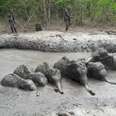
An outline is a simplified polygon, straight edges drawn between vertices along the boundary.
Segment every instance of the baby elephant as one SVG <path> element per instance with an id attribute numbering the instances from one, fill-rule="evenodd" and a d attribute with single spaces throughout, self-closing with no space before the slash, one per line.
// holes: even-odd
<path id="1" fill-rule="evenodd" d="M 29 75 L 30 75 L 30 72 L 26 65 L 20 65 L 14 70 L 14 74 L 16 74 L 24 79 L 31 79 Z"/>
<path id="2" fill-rule="evenodd" d="M 54 68 L 48 67 L 50 66 L 46 63 L 42 63 L 44 64 L 38 66 L 35 70 L 35 72 L 40 72 L 44 74 L 47 78 L 50 83 L 54 83 L 56 86 L 58 88 L 54 90 L 57 91 L 61 93 L 62 95 L 64 93 L 62 89 L 62 85 L 61 74 L 59 70 Z"/>
<path id="3" fill-rule="evenodd" d="M 115 70 L 116 70 L 116 57 L 112 55 L 110 55 L 106 49 L 102 48 L 98 48 L 95 52 L 92 53 L 92 59 L 91 57 L 90 62 L 100 62 L 104 65 L 106 69 Z"/>
<path id="4" fill-rule="evenodd" d="M 40 72 L 34 72 L 30 74 L 30 76 L 32 80 L 35 84 L 37 88 L 36 96 L 39 96 L 39 88 L 41 87 L 45 87 L 43 86 L 47 85 L 48 81 L 44 74 Z"/>
<path id="5" fill-rule="evenodd" d="M 36 90 L 36 87 L 34 83 L 33 82 L 33 81 L 26 79 L 28 80 L 23 79 L 19 76 L 15 74 L 9 74 L 5 76 L 1 81 L 1 85 L 9 87 L 16 87 L 20 89 L 27 90 L 31 91 Z"/>
<path id="6" fill-rule="evenodd" d="M 90 62 L 87 64 L 88 74 L 87 73 L 88 77 L 89 77 L 102 81 L 104 81 L 111 84 L 116 84 L 116 83 L 112 82 L 109 82 L 106 78 L 108 74 L 104 66 L 101 62 Z"/>
<path id="7" fill-rule="evenodd" d="M 48 82 L 48 81 L 44 74 L 40 72 L 32 72 L 34 73 L 30 73 L 30 76 L 33 81 L 36 85 L 36 86 L 40 86 L 44 87 Z"/>
<path id="8" fill-rule="evenodd" d="M 67 72 L 66 71 L 67 66 L 70 62 L 70 60 L 66 57 L 62 57 L 59 61 L 54 64 L 54 68 L 56 68 L 60 70 L 62 76 L 65 76 Z"/>
<path id="9" fill-rule="evenodd" d="M 81 61 L 69 61 L 68 58 L 64 57 L 56 63 L 55 62 L 54 67 L 59 69 L 61 72 L 63 76 L 76 81 L 80 83 L 91 95 L 95 95 L 95 93 L 91 90 L 89 89 L 88 85 L 87 70 L 85 63 Z"/>

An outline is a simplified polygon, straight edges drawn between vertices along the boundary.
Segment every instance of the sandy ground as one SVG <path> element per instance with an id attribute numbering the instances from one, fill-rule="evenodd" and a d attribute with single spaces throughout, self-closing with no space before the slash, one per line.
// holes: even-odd
<path id="1" fill-rule="evenodd" d="M 70 80 L 67 80 L 63 79 L 63 83 L 64 95 L 61 95 L 57 93 L 55 93 L 53 89 L 54 87 L 50 85 L 48 85 L 44 88 L 40 88 L 40 96 L 36 97 L 35 93 L 37 93 L 35 91 L 31 92 L 27 92 L 12 88 L 9 88 L 0 86 L 0 116 L 56 116 L 57 111 L 58 112 L 65 111 L 74 111 L 75 115 L 71 115 L 74 116 L 116 116 L 116 86 L 108 84 L 104 82 L 101 82 L 93 80 L 89 80 L 89 84 L 93 91 L 95 91 L 96 95 L 96 96 L 92 97 L 85 91 L 83 87 L 79 86 L 77 83 Z M 49 53 L 34 51 L 29 51 L 10 49 L 2 49 L 4 50 L 0 50 L 0 80 L 2 79 L 4 75 L 10 73 L 15 69 L 17 65 L 24 64 L 28 65 L 30 68 L 34 68 L 39 64 L 45 61 L 46 61 L 52 65 L 55 62 L 59 59 L 64 55 L 71 59 L 84 58 L 82 57 L 86 58 L 90 56 L 90 53 Z M 114 81 L 116 81 L 116 72 L 109 72 L 109 76 L 108 79 Z"/>

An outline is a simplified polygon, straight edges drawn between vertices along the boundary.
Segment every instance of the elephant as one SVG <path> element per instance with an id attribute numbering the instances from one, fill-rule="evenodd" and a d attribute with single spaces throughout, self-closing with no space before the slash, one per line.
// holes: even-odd
<path id="1" fill-rule="evenodd" d="M 31 77 L 29 76 L 31 72 L 29 70 L 26 65 L 21 65 L 17 66 L 17 67 L 14 71 L 13 73 L 16 74 L 24 79 L 31 79 Z"/>
<path id="2" fill-rule="evenodd" d="M 106 70 L 104 65 L 100 62 L 90 62 L 86 64 L 87 66 L 87 74 L 88 78 L 92 78 L 97 80 L 104 81 L 111 84 L 116 84 L 115 82 L 111 82 L 106 79 L 108 75 L 107 70 Z"/>
<path id="3" fill-rule="evenodd" d="M 9 74 L 4 77 L 3 78 L 1 81 L 1 85 L 9 87 L 13 87 L 25 90 L 27 90 L 31 91 L 36 90 L 36 87 L 32 80 L 26 79 L 26 80 L 15 74 L 11 73 L 12 74 Z"/>
<path id="4" fill-rule="evenodd" d="M 48 81 L 44 74 L 40 72 L 34 72 L 30 73 L 30 75 L 32 79 L 32 80 L 36 85 L 37 86 L 45 86 L 48 82 Z"/>
<path id="5" fill-rule="evenodd" d="M 54 64 L 54 68 L 56 68 L 60 70 L 61 72 L 62 77 L 63 76 L 67 75 L 66 74 L 65 75 L 67 66 L 70 62 L 70 60 L 66 57 L 65 56 L 63 57 L 58 61 Z"/>
<path id="6" fill-rule="evenodd" d="M 100 62 L 104 64 L 102 65 L 104 65 L 106 69 L 112 70 L 116 70 L 116 56 L 114 56 L 110 54 L 109 54 L 107 50 L 103 48 L 98 48 L 94 53 L 93 51 L 92 56 L 89 61 L 90 62 Z"/>
<path id="7" fill-rule="evenodd" d="M 36 67 L 35 72 L 41 72 L 42 73 L 47 77 L 48 81 L 48 82 L 53 83 L 54 83 L 57 88 L 56 87 L 55 91 L 60 93 L 63 94 L 64 93 L 62 87 L 62 80 L 60 71 L 58 69 L 50 67 L 45 61 L 43 64 L 37 66 L 37 69 Z"/>
<path id="8" fill-rule="evenodd" d="M 95 93 L 90 89 L 89 88 L 88 83 L 87 70 L 85 62 L 81 61 L 82 60 L 74 61 L 70 61 L 68 58 L 64 57 L 62 58 L 57 62 L 54 64 L 54 67 L 59 69 L 61 72 L 62 76 L 63 76 L 65 77 L 73 80 L 76 81 L 86 89 L 91 95 L 95 95 Z"/>
<path id="9" fill-rule="evenodd" d="M 39 96 L 39 88 L 42 87 L 46 86 L 48 82 L 48 80 L 43 73 L 39 72 L 32 72 L 31 74 L 30 72 L 30 76 L 32 80 L 35 84 L 37 88 L 36 96 Z"/>
<path id="10" fill-rule="evenodd" d="M 16 74 L 20 76 L 20 77 L 24 79 L 28 79 L 32 80 L 35 84 L 37 88 L 36 96 L 39 96 L 39 92 L 38 91 L 40 87 L 44 87 L 46 85 L 48 81 L 44 74 L 40 73 L 42 72 L 36 72 L 38 73 L 35 72 L 29 71 L 28 67 L 25 65 L 21 65 L 17 66 L 18 67 L 14 70 L 14 74 Z"/>

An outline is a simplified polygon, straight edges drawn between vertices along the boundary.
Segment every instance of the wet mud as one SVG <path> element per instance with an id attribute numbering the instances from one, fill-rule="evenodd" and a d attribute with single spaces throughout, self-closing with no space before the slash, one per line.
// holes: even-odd
<path id="1" fill-rule="evenodd" d="M 26 33 L 8 34 L 0 34 L 0 48 L 11 48 L 24 49 L 28 49 L 41 51 L 48 52 L 82 52 L 84 51 L 89 52 L 97 46 L 98 47 L 102 47 L 106 48 L 109 52 L 116 52 L 116 35 L 114 34 L 109 34 L 103 31 L 88 33 L 90 32 L 69 32 L 51 31 L 42 31 L 40 32 Z"/>
<path id="2" fill-rule="evenodd" d="M 40 95 L 38 98 L 36 95 L 36 91 L 31 92 L 27 92 L 19 90 L 20 89 L 11 88 L 0 86 L 0 116 L 56 116 L 57 112 L 67 111 L 71 111 L 75 113 L 75 116 L 104 116 L 102 115 L 109 116 L 115 116 L 116 114 L 116 86 L 114 85 L 106 84 L 108 83 L 92 80 L 90 78 L 89 83 L 90 87 L 96 92 L 96 95 L 93 97 L 88 94 L 83 87 L 79 86 L 78 83 L 74 82 L 70 80 L 63 79 L 63 87 L 64 93 L 63 95 L 54 92 L 54 88 L 50 85 L 48 85 L 44 88 L 40 88 Z M 37 65 L 42 63 L 46 61 L 47 62 L 51 65 L 58 60 L 63 56 L 66 56 L 71 59 L 84 58 L 88 58 L 91 54 L 86 52 L 82 53 L 53 53 L 34 51 L 25 50 L 7 49 L 3 49 L 1 50 L 0 51 L 0 80 L 7 74 L 11 73 L 17 66 L 18 65 L 25 64 L 29 66 L 32 70 L 35 69 Z M 114 81 L 116 81 L 116 72 L 114 71 L 110 71 L 108 75 L 108 79 Z"/>

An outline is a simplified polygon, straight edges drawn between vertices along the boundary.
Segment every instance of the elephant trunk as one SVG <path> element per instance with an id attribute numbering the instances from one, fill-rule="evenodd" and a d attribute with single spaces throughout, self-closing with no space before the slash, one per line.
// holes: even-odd
<path id="1" fill-rule="evenodd" d="M 84 87 L 87 91 L 87 93 L 88 91 L 90 95 L 94 96 L 96 94 L 90 89 L 89 89 L 88 85 L 85 85 Z"/>
<path id="2" fill-rule="evenodd" d="M 37 87 L 36 92 L 36 96 L 40 96 L 39 87 Z"/>
<path id="3" fill-rule="evenodd" d="M 115 85 L 116 85 L 116 82 L 111 82 L 105 79 L 104 80 L 104 81 L 110 84 Z"/>
<path id="4" fill-rule="evenodd" d="M 56 82 L 55 82 L 57 89 L 56 87 L 55 91 L 60 93 L 63 94 L 64 94 L 62 87 L 61 81 L 60 80 Z"/>

